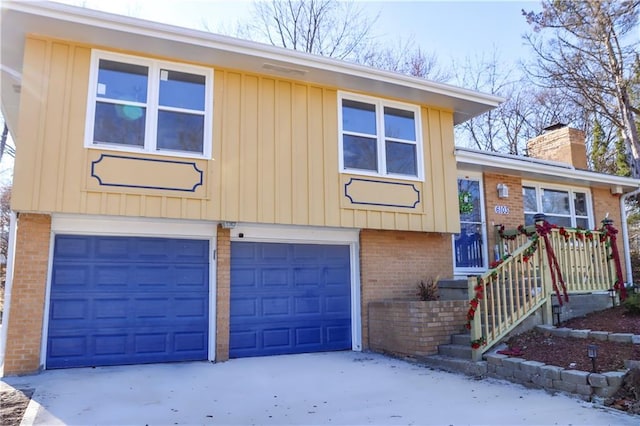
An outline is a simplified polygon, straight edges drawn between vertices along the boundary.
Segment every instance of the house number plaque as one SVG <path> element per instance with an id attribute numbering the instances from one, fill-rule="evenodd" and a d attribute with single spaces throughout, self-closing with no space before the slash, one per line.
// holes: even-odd
<path id="1" fill-rule="evenodd" d="M 495 213 L 501 215 L 508 215 L 510 212 L 509 207 L 505 205 L 496 205 L 494 208 Z"/>

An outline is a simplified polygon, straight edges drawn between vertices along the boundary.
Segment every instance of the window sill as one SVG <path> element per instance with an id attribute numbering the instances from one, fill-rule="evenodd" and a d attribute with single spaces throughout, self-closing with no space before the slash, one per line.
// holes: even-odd
<path id="1" fill-rule="evenodd" d="M 395 174 L 389 174 L 385 175 L 371 172 L 368 172 L 356 169 L 344 169 L 340 170 L 340 174 L 344 174 L 358 176 L 363 176 L 375 178 L 385 179 L 389 179 L 405 181 L 420 182 L 424 182 L 424 178 L 420 177 Z"/>
<path id="2" fill-rule="evenodd" d="M 85 148 L 93 150 L 117 152 L 132 154 L 140 154 L 151 155 L 166 158 L 185 158 L 190 159 L 211 160 L 211 155 L 193 154 L 187 152 L 175 151 L 149 151 L 142 149 L 131 148 L 126 146 L 121 146 L 101 144 L 92 144 L 90 145 L 85 145 Z"/>

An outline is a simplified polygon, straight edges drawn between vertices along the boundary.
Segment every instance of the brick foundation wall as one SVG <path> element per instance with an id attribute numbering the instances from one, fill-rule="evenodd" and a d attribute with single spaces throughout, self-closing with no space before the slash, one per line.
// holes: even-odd
<path id="1" fill-rule="evenodd" d="M 368 307 L 370 302 L 391 299 L 404 299 L 417 300 L 417 284 L 422 280 L 430 278 L 450 278 L 453 273 L 452 245 L 451 234 L 445 234 L 398 231 L 385 231 L 364 229 L 360 234 L 361 307 L 362 315 L 362 339 L 363 349 L 368 349 Z"/>
<path id="2" fill-rule="evenodd" d="M 369 303 L 369 346 L 371 350 L 386 353 L 403 356 L 419 357 L 436 354 L 438 350 L 438 345 L 449 343 L 451 334 L 463 332 L 468 306 L 466 301 L 382 301 Z"/>
<path id="3" fill-rule="evenodd" d="M 11 305 L 7 328 L 7 337 L 4 368 L 4 375 L 26 374 L 38 371 L 40 366 L 43 320 L 48 270 L 49 251 L 51 234 L 51 218 L 47 215 L 21 213 L 18 217 L 15 252 L 15 261 L 12 286 Z"/>
<path id="4" fill-rule="evenodd" d="M 230 263 L 231 259 L 230 240 L 230 230 L 219 226 L 217 232 L 217 262 L 216 285 L 217 290 L 216 299 L 216 361 L 219 362 L 229 360 L 230 297 Z"/>

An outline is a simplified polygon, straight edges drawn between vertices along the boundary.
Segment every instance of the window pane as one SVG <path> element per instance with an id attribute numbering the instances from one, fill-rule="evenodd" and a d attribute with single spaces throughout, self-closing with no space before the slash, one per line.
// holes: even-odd
<path id="1" fill-rule="evenodd" d="M 402 139 L 414 141 L 416 140 L 414 113 L 410 111 L 402 110 L 388 107 L 384 107 L 385 137 L 390 138 Z"/>
<path id="2" fill-rule="evenodd" d="M 348 135 L 343 135 L 343 144 L 344 166 L 345 168 L 349 168 L 376 171 L 378 170 L 377 165 L 377 152 L 376 139 L 360 137 Z"/>
<path id="3" fill-rule="evenodd" d="M 588 216 L 587 209 L 587 198 L 585 193 L 581 193 L 578 192 L 574 193 L 574 202 L 575 214 L 578 216 Z"/>
<path id="4" fill-rule="evenodd" d="M 412 144 L 408 144 L 395 142 L 386 141 L 386 164 L 388 173 L 395 173 L 414 176 L 417 176 L 416 151 L 416 146 Z"/>
<path id="5" fill-rule="evenodd" d="M 553 224 L 559 226 L 567 227 L 571 227 L 571 218 L 569 217 L 561 217 L 549 215 L 547 215 L 546 220 L 551 224 Z"/>
<path id="6" fill-rule="evenodd" d="M 184 151 L 203 153 L 204 116 L 200 115 L 163 111 L 158 111 L 158 117 L 157 148 L 162 149 Z"/>
<path id="7" fill-rule="evenodd" d="M 525 226 L 535 225 L 534 217 L 534 214 L 525 214 Z"/>
<path id="8" fill-rule="evenodd" d="M 552 190 L 548 190 L 544 189 L 542 195 L 543 211 L 544 213 L 559 214 L 570 214 L 569 203 L 569 193 L 565 191 Z"/>
<path id="9" fill-rule="evenodd" d="M 375 105 L 345 99 L 342 102 L 342 120 L 343 130 L 353 132 L 375 135 L 377 135 L 376 128 Z"/>
<path id="10" fill-rule="evenodd" d="M 98 84 L 96 93 L 98 97 L 143 103 L 147 103 L 147 90 L 148 68 L 143 66 L 112 61 L 102 59 L 99 61 Z"/>
<path id="11" fill-rule="evenodd" d="M 195 110 L 204 111 L 205 99 L 205 84 L 206 78 L 202 75 L 166 70 L 162 69 L 160 72 L 160 95 L 159 99 L 160 105 Z"/>
<path id="12" fill-rule="evenodd" d="M 135 146 L 144 146 L 145 133 L 146 109 L 141 107 L 97 102 L 96 105 L 94 127 L 94 142 L 112 143 Z"/>
<path id="13" fill-rule="evenodd" d="M 585 229 L 589 229 L 589 222 L 588 218 L 576 218 L 576 227 L 579 227 Z"/>
<path id="14" fill-rule="evenodd" d="M 455 266 L 459 268 L 462 267 L 484 267 L 483 256 L 483 242 L 481 225 L 471 224 L 461 224 L 461 233 L 454 236 L 455 256 Z"/>
<path id="15" fill-rule="evenodd" d="M 529 212 L 538 212 L 537 202 L 536 197 L 536 189 L 533 187 L 523 187 L 523 197 L 524 211 Z"/>
<path id="16" fill-rule="evenodd" d="M 480 183 L 478 180 L 464 179 L 458 179 L 458 188 L 460 219 L 463 222 L 474 222 L 481 223 L 482 221 L 481 203 L 480 192 Z"/>

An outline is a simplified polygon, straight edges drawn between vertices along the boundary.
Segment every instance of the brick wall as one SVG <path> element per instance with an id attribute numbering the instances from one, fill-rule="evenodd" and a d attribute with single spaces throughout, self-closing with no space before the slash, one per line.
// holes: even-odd
<path id="1" fill-rule="evenodd" d="M 464 332 L 464 327 L 468 306 L 466 301 L 382 301 L 369 303 L 369 345 L 371 350 L 397 355 L 418 357 L 436 354 L 438 349 L 438 345 L 449 343 L 451 334 Z"/>
<path id="2" fill-rule="evenodd" d="M 557 161 L 566 163 L 580 169 L 587 169 L 587 159 L 584 132 L 568 127 L 561 127 L 563 128 L 545 132 L 545 133 L 530 140 L 527 143 L 528 154 L 532 157 L 545 160 Z"/>
<path id="3" fill-rule="evenodd" d="M 595 228 L 599 229 L 602 225 L 601 221 L 605 218 L 608 212 L 608 217 L 614 221 L 613 225 L 618 231 L 621 231 L 621 222 L 622 220 L 620 208 L 620 195 L 611 194 L 610 190 L 605 188 L 593 188 L 592 193 Z M 624 258 L 624 253 L 623 238 L 621 232 L 617 233 L 617 242 L 618 250 L 622 263 L 623 281 L 626 281 L 626 264 Z"/>
<path id="4" fill-rule="evenodd" d="M 50 216 L 46 215 L 21 213 L 18 218 L 17 227 L 14 270 L 11 299 L 11 306 L 7 329 L 7 337 L 4 370 L 5 375 L 23 374 L 37 371 L 40 367 L 43 318 L 48 270 L 51 223 Z"/>
<path id="5" fill-rule="evenodd" d="M 230 245 L 230 230 L 219 226 L 217 232 L 217 263 L 216 284 L 217 288 L 216 301 L 216 362 L 225 361 L 229 359 L 229 335 L 230 313 L 230 258 L 231 254 Z"/>
<path id="6" fill-rule="evenodd" d="M 450 234 L 374 230 L 364 229 L 360 234 L 361 303 L 362 309 L 362 337 L 363 349 L 368 348 L 368 307 L 370 302 L 391 299 L 408 299 L 417 300 L 417 285 L 420 281 L 432 277 L 449 278 L 453 275 L 452 262 L 452 242 Z"/>
<path id="7" fill-rule="evenodd" d="M 484 191 L 486 212 L 488 252 L 490 261 L 494 261 L 494 247 L 498 243 L 497 234 L 495 228 L 498 225 L 504 225 L 506 229 L 515 229 L 520 225 L 524 224 L 524 210 L 522 192 L 522 181 L 520 177 L 501 174 L 484 173 Z M 498 198 L 497 185 L 501 183 L 507 185 L 509 189 L 509 194 L 508 198 Z M 506 206 L 510 209 L 508 214 L 498 214 L 495 210 L 495 206 Z"/>

